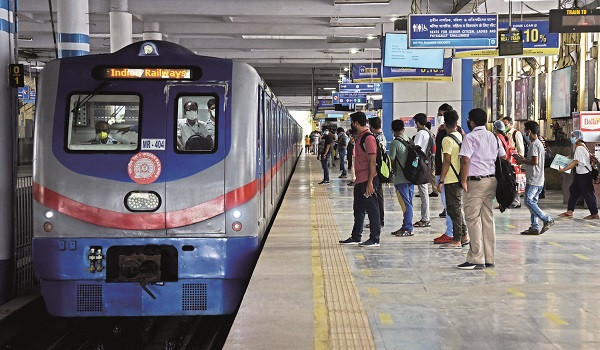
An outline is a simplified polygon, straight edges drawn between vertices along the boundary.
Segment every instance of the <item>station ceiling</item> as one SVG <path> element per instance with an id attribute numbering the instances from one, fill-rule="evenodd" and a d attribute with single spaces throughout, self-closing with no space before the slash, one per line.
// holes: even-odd
<path id="1" fill-rule="evenodd" d="M 327 93 L 323 88 L 337 87 L 340 73 L 352 63 L 380 63 L 380 39 L 384 31 L 390 30 L 393 19 L 415 11 L 426 13 L 485 12 L 486 5 L 489 12 L 508 13 L 508 3 L 503 0 L 295 0 L 130 0 L 126 3 L 133 18 L 133 41 L 141 40 L 145 27 L 157 25 L 166 40 L 182 45 L 201 55 L 229 58 L 246 62 L 254 66 L 278 95 L 287 99 L 288 105 L 309 106 L 313 68 L 315 72 L 315 84 L 321 97 Z M 20 61 L 47 62 L 55 57 L 48 0 L 19 0 L 18 5 Z M 89 0 L 90 38 L 90 53 L 110 53 L 109 13 L 112 0 Z M 530 1 L 525 3 L 533 9 L 522 7 L 519 2 L 513 2 L 513 11 L 526 13 L 545 12 L 558 6 L 558 1 Z M 57 8 L 56 0 L 52 0 L 54 12 Z"/>

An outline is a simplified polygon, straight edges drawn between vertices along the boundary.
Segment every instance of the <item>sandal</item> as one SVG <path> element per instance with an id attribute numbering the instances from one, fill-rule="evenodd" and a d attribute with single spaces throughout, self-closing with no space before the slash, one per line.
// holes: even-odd
<path id="1" fill-rule="evenodd" d="M 414 227 L 430 227 L 431 225 L 429 221 L 423 221 L 421 220 L 413 224 Z"/>
<path id="2" fill-rule="evenodd" d="M 402 237 L 413 236 L 414 234 L 410 231 L 405 230 L 401 229 L 398 230 L 391 233 L 398 237 Z"/>
<path id="3" fill-rule="evenodd" d="M 560 217 L 564 217 L 573 218 L 573 213 L 571 212 L 565 212 L 558 215 Z"/>
<path id="4" fill-rule="evenodd" d="M 470 243 L 470 241 L 464 241 L 466 242 L 461 242 L 461 246 L 464 246 L 462 247 L 469 245 Z"/>
<path id="5" fill-rule="evenodd" d="M 462 249 L 463 245 L 461 244 L 457 245 L 449 243 L 447 243 L 440 246 L 440 249 Z"/>
<path id="6" fill-rule="evenodd" d="M 590 220 L 599 219 L 600 219 L 600 216 L 597 214 L 594 214 L 587 216 L 582 219 Z"/>

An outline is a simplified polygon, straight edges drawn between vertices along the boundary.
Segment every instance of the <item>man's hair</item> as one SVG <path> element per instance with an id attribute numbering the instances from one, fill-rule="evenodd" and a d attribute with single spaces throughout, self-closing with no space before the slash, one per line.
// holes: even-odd
<path id="1" fill-rule="evenodd" d="M 189 102 L 185 103 L 184 108 L 185 111 L 194 110 L 198 110 L 198 106 L 196 102 L 192 101 L 187 101 Z"/>
<path id="2" fill-rule="evenodd" d="M 394 132 L 398 132 L 404 130 L 405 127 L 404 122 L 404 121 L 400 119 L 395 119 L 397 120 L 393 120 L 391 124 L 392 129 Z"/>
<path id="3" fill-rule="evenodd" d="M 459 118 L 458 113 L 454 110 L 448 110 L 444 112 L 444 122 L 447 127 L 452 128 L 456 127 Z"/>
<path id="4" fill-rule="evenodd" d="M 431 122 L 427 121 L 425 125 L 425 127 L 429 130 L 431 130 Z"/>
<path id="5" fill-rule="evenodd" d="M 486 124 L 487 120 L 487 115 L 485 111 L 480 108 L 476 108 L 471 110 L 468 114 L 468 119 L 472 121 L 473 121 L 476 126 L 482 126 Z"/>
<path id="6" fill-rule="evenodd" d="M 97 130 L 101 128 L 101 127 L 105 125 L 108 130 L 110 129 L 110 124 L 108 122 L 104 121 L 99 121 L 95 123 L 95 130 Z"/>
<path id="7" fill-rule="evenodd" d="M 427 116 L 423 113 L 417 113 L 413 118 L 413 120 L 421 125 L 426 125 L 427 121 Z"/>
<path id="8" fill-rule="evenodd" d="M 378 117 L 373 117 L 368 119 L 370 126 L 374 129 L 381 129 L 382 123 L 381 124 L 381 119 Z"/>
<path id="9" fill-rule="evenodd" d="M 506 116 L 501 119 L 508 121 L 509 123 L 513 123 L 513 118 L 509 116 Z"/>
<path id="10" fill-rule="evenodd" d="M 352 113 L 350 116 L 352 122 L 358 122 L 360 126 L 366 126 L 367 120 L 365 113 L 359 111 L 359 112 Z"/>
<path id="11" fill-rule="evenodd" d="M 216 102 L 215 98 L 212 98 L 208 100 L 207 105 L 208 109 L 212 108 L 211 107 L 211 106 L 215 106 L 216 108 Z"/>
<path id="12" fill-rule="evenodd" d="M 338 127 L 337 129 L 337 133 L 344 132 L 344 129 L 342 127 Z"/>
<path id="13" fill-rule="evenodd" d="M 447 111 L 453 110 L 453 107 L 447 103 L 443 103 L 438 109 L 438 111 L 446 112 Z"/>
<path id="14" fill-rule="evenodd" d="M 525 130 L 528 130 L 532 132 L 533 134 L 538 135 L 539 135 L 540 130 L 539 125 L 537 122 L 533 121 L 526 121 L 524 125 Z"/>

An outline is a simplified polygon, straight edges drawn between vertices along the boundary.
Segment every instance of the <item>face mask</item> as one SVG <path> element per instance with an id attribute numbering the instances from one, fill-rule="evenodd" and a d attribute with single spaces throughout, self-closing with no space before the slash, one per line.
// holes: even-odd
<path id="1" fill-rule="evenodd" d="M 577 140 L 577 138 L 573 137 L 571 137 L 570 140 L 572 144 L 576 144 Z"/>
<path id="2" fill-rule="evenodd" d="M 108 138 L 108 132 L 104 131 L 101 131 L 97 133 L 97 135 L 98 139 L 103 140 L 104 140 Z"/>
<path id="3" fill-rule="evenodd" d="M 467 126 L 470 132 L 471 130 L 472 132 L 473 127 L 471 126 L 471 122 L 469 121 L 467 121 Z"/>
<path id="4" fill-rule="evenodd" d="M 351 127 L 352 131 L 356 133 L 357 131 L 356 126 L 355 128 L 354 124 L 351 124 Z"/>
<path id="5" fill-rule="evenodd" d="M 444 117 L 442 116 L 438 116 L 437 119 L 437 124 L 438 126 L 444 124 Z"/>
<path id="6" fill-rule="evenodd" d="M 329 133 L 330 132 L 326 131 L 325 130 L 324 135 L 328 135 Z"/>
<path id="7" fill-rule="evenodd" d="M 193 120 L 197 118 L 198 111 L 187 111 L 186 110 L 185 115 L 188 120 Z"/>
<path id="8" fill-rule="evenodd" d="M 525 136 L 524 134 L 524 138 L 527 143 L 531 143 L 530 134 L 526 134 Z"/>

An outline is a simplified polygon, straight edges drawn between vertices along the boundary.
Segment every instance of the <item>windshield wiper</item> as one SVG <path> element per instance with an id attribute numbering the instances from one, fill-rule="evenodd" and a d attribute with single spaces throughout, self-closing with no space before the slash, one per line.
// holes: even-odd
<path id="1" fill-rule="evenodd" d="M 92 92 L 82 99 L 81 98 L 81 94 L 76 104 L 72 110 L 70 111 L 77 116 L 78 112 L 82 105 L 89 101 L 92 98 L 99 92 L 110 85 L 110 81 L 102 81 Z"/>

